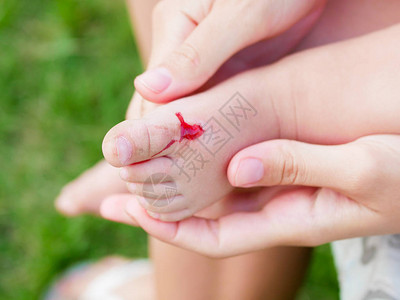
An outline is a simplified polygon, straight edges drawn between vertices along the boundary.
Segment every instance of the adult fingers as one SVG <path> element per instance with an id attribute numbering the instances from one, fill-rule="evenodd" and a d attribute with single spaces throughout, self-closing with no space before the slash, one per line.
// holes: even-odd
<path id="1" fill-rule="evenodd" d="M 133 226 L 138 226 L 137 221 L 131 216 L 126 214 L 125 208 L 130 199 L 135 198 L 133 194 L 117 194 L 107 197 L 102 203 L 100 207 L 100 214 L 102 217 L 111 221 L 122 223 Z"/>
<path id="2" fill-rule="evenodd" d="M 167 223 L 152 218 L 134 201 L 128 201 L 126 209 L 127 213 L 135 219 L 143 229 L 153 236 L 168 243 L 212 257 L 221 258 L 281 245 L 312 246 L 319 245 L 333 240 L 369 234 L 379 234 L 382 230 L 382 218 L 377 214 L 340 194 L 328 189 L 300 188 L 273 195 L 267 202 L 262 210 L 251 212 L 243 212 L 235 213 L 213 220 L 194 217 L 179 222 Z M 354 221 L 358 219 L 363 219 L 362 224 Z"/>
<path id="3" fill-rule="evenodd" d="M 381 174 L 383 168 L 377 165 L 387 156 L 387 152 L 377 153 L 370 143 L 366 143 L 364 138 L 347 144 L 330 146 L 310 144 L 287 140 L 272 140 L 249 147 L 237 153 L 231 161 L 228 168 L 228 177 L 231 184 L 240 187 L 287 185 L 296 185 L 326 187 L 351 195 L 371 185 L 375 179 L 375 174 Z"/>
<path id="4" fill-rule="evenodd" d="M 211 78 L 221 66 L 225 62 L 234 54 L 248 46 L 263 39 L 271 38 L 285 31 L 306 16 L 312 13 L 320 14 L 325 0 L 289 1 L 256 1 L 252 0 L 240 1 L 216 1 L 208 0 L 205 8 L 201 5 L 197 4 L 196 8 L 180 10 L 195 26 L 192 31 L 187 30 L 188 34 L 184 40 L 178 45 L 156 66 L 136 78 L 135 85 L 138 92 L 146 99 L 156 102 L 167 102 L 195 91 Z M 161 17 L 166 14 L 161 10 L 158 24 L 166 24 L 172 21 Z M 170 1 L 163 1 L 163 6 L 168 7 Z M 165 40 L 165 34 L 159 40 Z M 175 45 L 178 39 L 173 39 Z M 165 28 L 159 31 L 166 32 Z"/>

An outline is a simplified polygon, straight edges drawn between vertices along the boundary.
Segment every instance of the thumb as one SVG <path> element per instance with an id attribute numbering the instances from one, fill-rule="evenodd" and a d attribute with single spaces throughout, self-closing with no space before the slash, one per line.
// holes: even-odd
<path id="1" fill-rule="evenodd" d="M 177 98 L 188 94 L 194 91 L 208 81 L 212 76 L 225 61 L 235 53 L 242 48 L 243 39 L 239 37 L 232 40 L 232 36 L 226 33 L 235 29 L 225 27 L 216 15 L 211 12 L 197 26 L 184 41 L 169 53 L 158 66 L 147 71 L 139 76 L 135 80 L 135 89 L 146 99 L 156 102 L 168 102 Z"/>
<path id="2" fill-rule="evenodd" d="M 309 144 L 295 141 L 285 140 L 271 140 L 247 148 L 236 154 L 230 162 L 228 169 L 228 176 L 230 183 L 234 186 L 246 187 L 257 186 L 296 185 L 323 187 L 331 188 L 344 193 L 354 190 L 358 185 L 362 185 L 363 179 L 365 175 L 371 173 L 365 168 L 370 168 L 372 164 L 372 159 L 367 147 L 357 141 L 342 145 L 338 145 L 330 146 Z"/>
<path id="3" fill-rule="evenodd" d="M 274 9 L 267 9 L 261 20 L 258 15 L 261 14 L 254 7 L 248 6 L 246 12 L 234 6 L 214 8 L 204 17 L 183 41 L 180 45 L 173 49 L 156 67 L 149 70 L 136 78 L 135 83 L 136 90 L 146 99 L 155 102 L 167 102 L 189 94 L 204 85 L 229 58 L 245 48 L 264 39 L 269 39 L 286 31 L 301 20 L 310 17 L 313 21 L 319 16 L 323 8 L 320 3 L 325 1 L 305 1 L 312 4 L 302 5 L 298 13 L 287 13 L 287 20 L 280 25 L 270 29 L 262 20 L 269 19 L 278 19 Z M 247 21 L 239 22 L 243 14 L 247 16 Z"/>

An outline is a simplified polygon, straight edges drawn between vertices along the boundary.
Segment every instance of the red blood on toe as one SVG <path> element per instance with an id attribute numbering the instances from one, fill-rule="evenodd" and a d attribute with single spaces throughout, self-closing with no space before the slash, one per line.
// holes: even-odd
<path id="1" fill-rule="evenodd" d="M 152 156 L 153 157 L 161 153 L 167 149 L 171 146 L 177 141 L 175 140 L 171 140 L 167 145 L 167 146 L 157 153 Z"/>
<path id="2" fill-rule="evenodd" d="M 197 124 L 191 125 L 185 122 L 181 114 L 182 113 L 175 113 L 178 118 L 181 124 L 181 136 L 179 142 L 180 142 L 184 139 L 193 140 L 201 136 L 204 132 L 203 128 L 199 125 Z M 171 140 L 167 145 L 167 146 L 157 153 L 152 156 L 153 157 L 161 153 L 167 149 L 171 146 L 176 142 L 178 141 L 174 140 Z"/>
<path id="3" fill-rule="evenodd" d="M 192 140 L 196 139 L 201 136 L 204 132 L 203 128 L 199 125 L 197 124 L 191 125 L 185 122 L 181 114 L 179 112 L 175 114 L 178 118 L 181 124 L 181 135 L 180 142 L 184 139 Z"/>

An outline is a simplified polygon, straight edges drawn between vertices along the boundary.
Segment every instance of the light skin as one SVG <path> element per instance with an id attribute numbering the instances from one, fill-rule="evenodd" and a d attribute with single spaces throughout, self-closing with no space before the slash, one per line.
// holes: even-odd
<path id="1" fill-rule="evenodd" d="M 281 35 L 306 18 L 315 19 L 322 13 L 326 0 L 307 0 L 303 1 L 289 0 L 278 1 L 274 0 L 261 1 L 257 0 L 206 0 L 196 1 L 174 0 L 163 0 L 156 5 L 153 12 L 153 50 L 148 70 L 135 79 L 135 86 L 137 90 L 145 99 L 156 102 L 163 103 L 188 95 L 204 85 L 225 64 L 225 69 L 244 70 L 246 65 L 253 64 L 257 59 L 262 63 L 270 62 L 276 59 L 277 55 L 268 52 L 276 52 L 276 48 L 280 48 L 280 52 L 286 52 L 305 35 L 298 30 L 297 34 L 290 37 L 281 39 L 275 46 L 270 46 L 275 37 Z M 262 55 L 253 55 L 256 50 L 261 51 Z M 236 54 L 236 61 L 228 60 Z M 253 48 L 239 53 L 250 46 Z M 313 20 L 305 22 L 313 23 Z"/>
<path id="2" fill-rule="evenodd" d="M 152 11 L 151 33 L 152 41 L 151 55 L 143 54 L 144 58 L 149 59 L 147 66 L 147 71 L 135 79 L 136 92 L 127 113 L 127 119 L 136 119 L 157 107 L 156 101 L 161 103 L 175 99 L 179 96 L 184 96 L 192 92 L 206 89 L 238 73 L 248 69 L 274 62 L 291 51 L 297 46 L 319 18 L 324 7 L 326 0 L 308 0 L 301 3 L 294 1 L 269 1 L 247 0 L 233 5 L 230 1 L 208 0 L 187 2 L 180 0 L 164 0 L 157 3 Z M 255 23 L 249 24 L 248 29 L 242 32 L 243 38 L 236 38 L 231 40 L 241 41 L 236 45 L 230 47 L 220 38 L 211 43 L 204 41 L 204 34 L 209 41 L 211 33 L 215 32 L 215 22 L 222 23 L 225 19 L 218 16 L 222 13 L 230 13 L 232 18 L 239 13 L 243 15 L 253 15 L 257 18 L 250 19 Z M 130 10 L 134 20 L 145 21 L 142 13 L 138 13 L 142 8 Z M 274 12 L 280 10 L 285 4 L 291 8 L 283 15 L 278 17 Z M 255 26 L 266 29 L 257 33 L 252 30 Z M 230 30 L 235 31 L 241 26 L 230 24 Z M 149 46 L 139 46 L 144 50 L 149 50 Z M 262 7 L 258 7 L 255 3 L 263 3 Z M 144 36 L 139 29 L 138 37 Z M 148 12 L 148 8 L 144 8 L 144 12 Z M 202 46 L 202 51 L 196 48 Z M 196 64 L 200 59 L 202 63 Z M 162 85 L 163 91 L 159 90 Z M 155 101 L 153 103 L 145 100 Z M 195 54 L 196 58 L 191 57 Z"/>
<path id="3" fill-rule="evenodd" d="M 267 176 L 257 184 L 267 186 L 251 196 L 231 201 L 253 201 L 252 213 L 239 211 L 214 220 L 193 217 L 176 223 L 161 222 L 150 217 L 140 205 L 128 197 L 111 198 L 105 202 L 103 214 L 107 216 L 106 208 L 115 205 L 110 219 L 127 223 L 126 212 L 132 217 L 131 224 L 140 226 L 152 235 L 164 241 L 208 256 L 221 258 L 278 245 L 292 245 L 315 246 L 335 240 L 368 235 L 394 234 L 399 232 L 399 192 L 398 187 L 400 156 L 397 150 L 400 145 L 400 137 L 392 135 L 377 135 L 360 139 L 355 142 L 339 146 L 319 146 L 296 143 L 286 145 L 286 141 L 274 141 L 255 146 L 245 151 L 253 151 L 254 157 L 260 148 L 272 150 L 277 147 L 286 147 L 285 152 L 315 168 L 307 168 L 308 180 L 301 176 L 305 170 L 299 167 L 299 173 L 287 172 L 270 161 L 264 161 L 265 166 L 276 168 L 278 176 Z M 327 159 L 332 161 L 324 169 L 330 178 L 326 181 L 327 177 L 317 178 L 321 173 L 321 167 Z M 352 168 L 344 174 L 337 170 L 338 163 L 346 163 Z M 293 187 L 267 187 L 272 184 L 276 185 L 280 183 L 285 184 L 293 183 Z M 271 150 L 271 158 L 276 157 Z M 359 161 L 354 161 L 354 157 L 359 157 Z"/>
<path id="4" fill-rule="evenodd" d="M 277 299 L 291 299 L 299 285 L 309 260 L 310 249 L 304 248 L 287 248 L 281 247 L 248 254 L 234 258 L 220 261 L 211 260 L 188 251 L 172 247 L 152 239 L 150 244 L 151 248 L 151 255 L 156 267 L 156 275 L 157 289 L 160 295 L 166 299 L 186 299 L 195 295 L 200 299 L 208 299 L 212 296 L 217 298 L 242 299 L 245 294 L 248 299 L 270 298 Z M 244 282 L 243 279 L 235 279 L 232 274 L 244 273 L 249 274 L 249 281 Z M 225 285 L 216 287 L 215 282 L 232 282 L 236 288 L 225 289 Z M 188 284 L 183 287 L 178 283 L 189 276 L 193 279 L 192 284 Z M 241 58 L 239 57 L 232 61 L 232 65 L 238 65 Z M 141 102 L 147 112 L 149 106 L 148 102 Z M 275 270 L 280 266 L 281 271 L 271 273 L 267 270 Z M 275 56 L 284 54 L 288 50 L 280 50 L 281 54 L 274 54 Z M 187 264 L 191 265 L 192 272 L 188 273 Z M 128 113 L 128 118 L 132 116 L 130 112 L 136 113 L 133 108 Z M 174 276 L 164 276 L 174 270 Z M 165 50 L 165 47 L 159 47 L 155 49 Z M 271 54 L 277 51 L 270 49 Z M 263 278 L 262 282 L 255 278 Z M 135 101 L 131 107 L 135 108 Z M 305 28 L 300 28 L 303 32 Z M 160 52 L 160 56 L 165 55 Z M 179 285 L 179 290 L 175 287 Z M 273 42 L 276 44 L 279 40 Z"/>
<path id="5" fill-rule="evenodd" d="M 300 284 L 309 261 L 310 253 L 310 248 L 280 247 L 254 252 L 236 257 L 222 260 L 215 260 L 164 243 L 150 238 L 150 255 L 155 264 L 156 289 L 162 299 L 186 299 L 191 298 L 195 295 L 200 299 L 211 299 L 210 294 L 216 298 L 243 299 L 246 295 L 248 299 L 292 299 Z M 117 169 L 104 162 L 100 163 L 63 189 L 57 204 L 58 209 L 69 216 L 84 213 L 99 213 L 99 206 L 106 196 L 126 192 L 125 184 L 119 178 Z M 149 56 L 150 43 L 148 39 L 150 35 L 149 15 L 151 11 L 151 7 L 156 1 L 134 1 L 128 1 L 141 54 L 146 63 Z M 84 275 L 70 280 L 64 293 L 76 296 L 99 270 L 95 267 L 89 270 L 90 276 Z M 135 95 L 127 115 L 128 117 L 139 118 L 147 111 L 152 109 L 155 105 L 146 101 Z M 126 291 L 137 292 L 137 283 L 134 281 L 123 287 L 118 294 L 122 294 Z M 104 270 L 114 266 L 109 260 L 99 262 L 95 265 Z M 304 33 L 304 25 L 300 24 L 299 29 L 292 32 L 291 35 L 298 34 L 300 29 Z M 188 283 L 183 286 L 179 283 L 186 281 L 189 275 L 194 285 Z M 242 277 L 236 278 L 233 274 L 248 274 L 245 282 Z M 282 55 L 288 51 L 286 45 L 284 52 L 280 48 L 275 56 Z M 217 282 L 231 282 L 230 286 L 214 284 Z M 271 45 L 270 56 L 277 51 Z M 234 65 L 242 65 L 238 56 Z M 276 45 L 283 42 L 278 39 L 272 42 Z M 215 210 L 206 213 L 210 216 L 216 214 Z M 188 264 L 193 272 L 188 273 Z"/>
<path id="6" fill-rule="evenodd" d="M 328 144 L 349 143 L 337 146 L 317 146 L 291 141 L 270 141 L 250 147 L 238 153 L 229 164 L 228 175 L 231 183 L 236 186 L 271 186 L 254 194 L 256 212 L 231 214 L 216 220 L 193 218 L 176 223 L 164 223 L 151 218 L 132 198 L 125 203 L 125 210 L 149 233 L 163 240 L 185 248 L 216 257 L 224 257 L 276 245 L 316 245 L 339 239 L 359 236 L 396 233 L 400 230 L 398 219 L 398 181 L 400 174 L 399 138 L 394 135 L 377 135 L 381 133 L 399 133 L 400 127 L 398 120 L 400 89 L 398 83 L 398 63 L 400 56 L 396 50 L 400 45 L 393 37 L 400 33 L 400 24 L 356 39 L 314 49 L 292 56 L 271 67 L 237 76 L 243 81 L 254 72 L 266 72 L 257 78 L 265 76 L 274 88 L 279 87 L 279 83 L 268 77 L 268 72 L 272 69 L 274 76 L 279 75 L 280 81 L 291 81 L 290 87 L 282 86 L 283 93 L 277 92 L 273 98 L 286 95 L 275 103 L 274 111 L 297 113 L 279 115 L 280 138 L 293 138 L 313 143 Z M 257 160 L 264 170 L 257 180 L 253 179 L 255 164 Z M 306 81 L 297 70 L 307 73 Z M 295 188 L 273 187 L 290 184 Z M 378 134 L 370 137 L 358 138 L 370 134 Z M 246 167 L 248 157 L 253 161 Z M 296 110 L 289 106 L 296 102 Z M 296 121 L 294 126 L 290 124 L 291 119 Z M 250 242 L 241 243 L 245 237 Z M 269 115 L 263 119 L 275 119 Z M 231 83 L 227 81 L 219 86 Z M 115 127 L 123 131 L 124 127 Z M 284 69 L 281 74 L 278 68 Z"/>
<path id="7" fill-rule="evenodd" d="M 163 105 L 141 119 L 124 121 L 109 131 L 103 142 L 103 152 L 107 161 L 115 167 L 124 167 L 121 171 L 121 178 L 134 184 L 127 186 L 136 195 L 140 203 L 153 217 L 165 221 L 181 220 L 218 201 L 233 190 L 226 176 L 226 169 L 230 160 L 239 150 L 262 141 L 274 139 L 294 139 L 300 141 L 323 144 L 345 143 L 366 135 L 384 133 L 400 133 L 400 124 L 398 120 L 400 88 L 398 84 L 398 66 L 394 62 L 400 59 L 396 50 L 400 45 L 392 36 L 400 33 L 400 26 L 394 26 L 385 30 L 352 40 L 310 50 L 289 57 L 276 64 L 240 74 L 204 92 Z M 220 143 L 207 143 L 207 137 L 199 142 L 180 140 L 180 122 L 174 115 L 179 111 L 190 124 L 205 124 L 205 137 L 216 130 L 228 130 L 234 136 L 230 143 L 221 148 Z M 234 112 L 242 117 L 236 132 L 225 116 L 219 111 L 237 90 L 245 99 L 234 100 Z M 200 162 L 196 164 L 197 172 L 191 172 L 190 167 L 182 171 L 188 150 L 201 154 Z M 177 194 L 173 200 L 163 197 L 164 183 L 171 181 L 176 185 Z M 148 183 L 148 177 L 156 173 L 169 174 L 158 184 Z M 262 176 L 254 158 L 250 163 L 248 175 Z M 246 121 L 238 105 L 243 105 L 249 109 Z M 152 195 L 145 193 L 149 184 L 156 190 Z M 217 128 L 206 127 L 211 115 L 214 119 L 210 123 Z M 231 175 L 242 181 L 254 179 Z M 208 154 L 204 148 L 205 142 L 207 148 L 214 156 Z M 152 199 L 160 198 L 155 206 Z M 213 189 L 203 189 L 211 185 Z"/>
<path id="8" fill-rule="evenodd" d="M 277 38 L 272 38 L 262 43 L 256 47 L 245 51 L 231 59 L 224 69 L 213 81 L 219 80 L 246 67 L 272 61 L 283 55 L 296 45 L 316 20 L 317 16 L 313 16 L 301 22 Z M 154 39 L 153 44 L 163 44 L 163 47 L 157 47 L 151 52 L 151 43 L 150 39 L 152 35 L 150 29 L 157 26 L 163 28 L 158 17 L 153 16 L 154 22 L 152 27 L 151 20 L 152 9 L 159 0 L 153 0 L 144 2 L 138 1 L 128 1 L 128 6 L 131 16 L 133 26 L 140 50 L 140 54 L 144 62 L 149 66 L 154 65 L 163 60 L 173 48 L 179 46 L 181 41 L 177 41 L 173 43 L 165 41 L 161 31 Z M 65 214 L 72 216 L 84 211 L 95 213 L 98 209 L 99 201 L 87 201 L 83 202 L 78 200 L 81 193 L 88 194 L 90 190 L 77 188 L 71 185 L 67 185 L 63 190 L 56 203 L 57 208 Z M 132 119 L 139 118 L 148 112 L 154 109 L 157 105 L 142 99 L 138 93 L 135 93 L 127 112 L 127 118 Z M 86 172 L 81 181 L 87 181 L 93 184 L 94 179 L 104 181 L 104 173 L 114 174 L 118 171 L 104 163 L 100 163 L 93 170 Z M 102 186 L 109 186 L 108 191 L 114 189 L 115 193 L 127 190 L 114 175 L 109 183 L 103 182 Z M 186 18 L 180 19 L 186 27 L 181 28 L 179 22 L 172 23 L 176 30 L 188 31 L 188 25 L 191 29 L 191 24 Z M 100 196 L 92 198 L 101 199 L 101 190 L 97 190 L 92 192 Z M 175 9 L 171 14 L 182 14 Z M 257 56 L 250 60 L 247 57 Z M 152 58 L 149 63 L 150 53 Z M 99 172 L 99 176 L 95 175 Z M 267 59 L 263 58 L 264 55 Z"/>
<path id="9" fill-rule="evenodd" d="M 256 41 L 265 39 L 256 45 L 243 50 L 232 58 L 224 57 L 219 58 L 219 65 L 228 60 L 223 67 L 206 85 L 211 86 L 225 78 L 243 70 L 244 66 L 249 67 L 265 63 L 282 56 L 298 44 L 301 38 L 308 32 L 319 16 L 325 1 L 308 1 L 306 5 L 293 5 L 292 9 L 287 12 L 288 16 L 282 16 L 282 20 L 276 20 L 272 23 L 277 23 L 273 30 L 260 33 L 253 39 Z M 199 18 L 197 27 L 193 25 L 193 19 L 187 17 L 191 15 L 200 15 L 200 10 L 204 6 L 198 6 L 200 2 L 195 2 L 194 7 L 184 6 L 184 13 L 178 9 L 183 4 L 178 1 L 171 3 L 164 1 L 155 8 L 153 15 L 153 51 L 150 57 L 149 68 L 153 68 L 157 65 L 163 65 L 163 61 L 174 61 L 173 65 L 179 65 L 179 61 L 182 56 L 175 54 L 182 53 L 180 49 L 187 47 L 181 45 L 192 39 L 199 43 L 196 39 L 198 28 L 206 26 L 204 30 L 209 30 L 213 28 L 200 22 L 208 18 Z M 169 219 L 174 220 L 189 216 L 212 203 L 216 202 L 219 195 L 215 194 L 208 202 L 199 202 L 188 210 L 181 205 L 187 206 L 182 200 L 179 208 L 179 201 L 174 201 L 179 211 L 170 215 Z M 152 110 L 155 106 L 145 101 L 140 101 L 140 96 L 136 94 L 127 114 L 128 119 L 137 118 L 137 112 L 144 109 L 146 111 Z M 268 2 L 264 8 L 272 17 L 276 18 L 273 12 L 280 7 L 274 7 L 273 2 Z M 120 157 L 129 146 L 126 139 L 121 138 L 121 146 Z M 141 179 L 146 180 L 150 175 L 143 171 Z M 248 44 L 237 45 L 238 50 L 245 48 Z M 135 188 L 134 184 L 127 185 L 132 192 Z M 208 12 L 215 14 L 217 5 Z M 175 207 L 169 206 L 169 212 L 176 211 Z M 261 15 L 257 13 L 258 22 L 261 22 Z M 175 137 L 165 143 L 163 147 L 169 144 Z M 135 182 L 137 188 L 141 191 L 142 187 Z M 284 32 L 281 36 L 273 37 L 280 32 Z M 168 164 L 168 162 L 160 160 L 160 164 Z M 174 36 L 180 38 L 170 38 L 172 32 Z M 288 21 L 280 22 L 286 18 L 290 19 Z M 188 179 L 182 176 L 181 181 Z M 200 71 L 199 76 L 205 78 Z M 189 77 L 182 73 L 183 78 Z M 259 24 L 265 27 L 269 24 Z M 122 170 L 122 176 L 127 173 Z M 249 61 L 249 57 L 256 57 Z M 202 175 L 208 177 L 204 171 Z M 224 6 L 219 10 L 228 8 Z M 170 59 L 171 54 L 175 59 Z M 177 145 L 172 145 L 171 150 Z M 171 34 L 166 34 L 166 30 Z M 211 72 L 207 78 L 211 77 Z M 125 155 L 130 156 L 127 152 Z"/>
<path id="10" fill-rule="evenodd" d="M 389 7 L 395 5 L 395 4 L 389 1 L 385 1 L 386 10 L 381 7 L 377 10 L 374 9 L 374 5 L 363 5 L 361 10 L 363 11 L 358 18 L 354 18 L 360 10 L 359 7 L 355 9 L 342 10 L 351 16 L 347 19 L 352 21 L 352 25 L 348 28 L 342 28 L 333 32 L 337 35 L 335 37 L 331 37 L 325 33 L 328 32 L 332 32 L 329 28 L 333 23 L 335 28 L 339 28 L 344 23 L 342 17 L 335 25 L 334 18 L 329 18 L 329 13 L 334 14 L 335 10 L 342 9 L 343 6 L 359 6 L 356 1 L 351 2 L 343 1 L 336 1 L 333 6 L 332 9 L 328 10 L 328 17 L 322 19 L 322 26 L 318 27 L 308 39 L 302 44 L 301 48 L 313 46 L 323 43 L 330 42 L 338 38 L 340 39 L 364 33 L 389 24 L 386 22 L 393 22 L 394 18 L 387 17 L 396 10 Z M 69 193 L 63 193 L 64 199 L 67 199 L 75 204 L 75 208 L 79 208 L 75 213 L 81 213 L 87 211 L 87 206 L 85 205 L 91 206 L 90 211 L 98 212 L 98 204 L 102 202 L 103 197 L 115 193 L 120 190 L 119 186 L 123 188 L 123 184 L 108 185 L 99 185 L 96 189 L 99 193 L 99 197 L 94 193 L 90 194 L 90 191 L 87 192 L 88 197 L 81 198 L 82 194 L 78 191 L 83 189 L 79 188 L 82 186 L 87 190 L 86 178 L 84 182 L 82 178 L 69 187 Z M 171 261 L 167 258 L 174 253 L 178 253 L 180 251 L 170 246 L 168 247 L 164 246 L 164 248 L 159 248 L 163 250 L 165 261 Z M 236 270 L 242 270 L 243 266 L 247 265 L 246 260 L 250 261 L 254 258 L 250 253 L 249 255 L 241 256 L 243 263 L 236 264 L 238 269 Z M 262 270 L 268 269 L 268 250 L 263 253 L 267 260 L 259 265 L 259 269 Z M 201 265 L 209 265 L 209 269 L 210 274 L 215 273 L 215 269 L 211 266 L 211 262 L 204 258 L 202 259 Z M 189 252 L 185 252 L 185 254 L 179 253 L 182 255 L 187 255 L 188 258 L 193 257 L 193 264 L 195 255 Z M 251 285 L 247 285 L 248 291 L 254 291 L 256 287 L 250 284 Z M 203 288 L 199 290 L 192 290 L 191 292 L 195 294 L 201 293 L 205 289 Z M 265 285 L 258 287 L 259 290 L 268 289 L 268 285 Z M 201 278 L 207 277 L 206 273 L 198 272 Z M 230 261 L 229 265 L 233 267 L 235 266 L 235 261 Z M 109 174 L 116 174 L 116 173 L 111 167 Z M 94 172 L 91 175 L 94 179 L 98 176 Z M 182 268 L 182 278 L 185 278 L 185 272 Z M 233 285 L 238 286 L 246 290 L 245 285 Z M 383 2 L 375 1 L 378 7 Z M 180 269 L 179 266 L 175 265 L 174 270 Z M 232 288 L 231 292 L 235 295 L 235 288 Z M 369 10 L 374 10 L 372 14 L 367 12 Z M 122 203 L 124 199 L 117 197 L 120 201 Z M 277 259 L 277 256 L 272 255 L 271 258 Z M 167 281 L 164 275 L 163 283 Z M 123 206 L 116 206 L 116 208 L 123 208 Z M 383 20 L 379 20 L 379 15 L 381 16 Z M 382 14 L 376 14 L 378 10 Z M 359 20 L 359 22 L 355 21 L 355 25 L 353 20 Z M 68 213 L 67 209 L 62 211 Z M 116 175 L 111 175 L 114 179 Z M 73 198 L 73 194 L 78 195 Z M 126 221 L 131 221 L 128 217 Z M 281 261 L 285 261 L 284 256 Z M 266 283 L 271 281 L 266 279 Z M 104 163 L 103 168 L 107 167 Z M 138 1 L 138 4 L 144 2 Z M 369 21 L 365 22 L 367 17 Z M 299 257 L 301 262 L 301 254 Z M 217 269 L 221 269 L 221 267 L 217 267 Z M 265 274 L 264 273 L 265 278 L 268 278 Z M 274 299 L 278 299 L 278 297 L 274 297 Z M 258 267 L 253 270 L 256 271 Z M 194 269 L 198 269 L 196 266 Z"/>

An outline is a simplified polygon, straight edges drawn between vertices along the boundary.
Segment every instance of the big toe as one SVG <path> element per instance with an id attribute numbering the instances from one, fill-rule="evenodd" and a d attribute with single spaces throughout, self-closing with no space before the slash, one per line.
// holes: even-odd
<path id="1" fill-rule="evenodd" d="M 165 115 L 163 116 L 154 116 L 150 118 L 138 120 L 128 120 L 120 123 L 112 128 L 106 135 L 103 141 L 103 152 L 104 156 L 109 163 L 116 167 L 120 167 L 147 160 L 157 156 L 168 155 L 172 150 L 174 145 L 180 138 L 180 127 L 179 120 L 174 116 Z"/>

